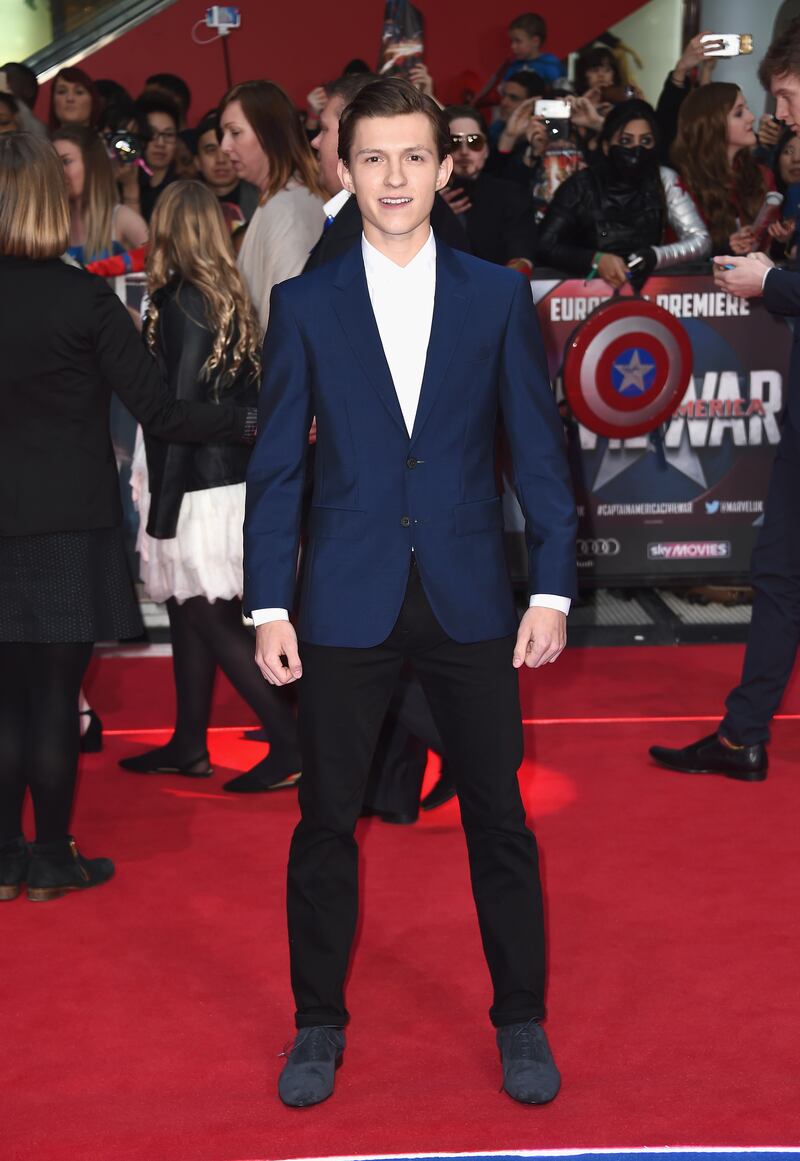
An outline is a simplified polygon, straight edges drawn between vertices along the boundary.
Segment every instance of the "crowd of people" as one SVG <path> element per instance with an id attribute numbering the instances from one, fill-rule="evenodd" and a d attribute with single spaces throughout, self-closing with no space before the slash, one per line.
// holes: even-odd
<path id="1" fill-rule="evenodd" d="M 301 109 L 271 80 L 252 80 L 235 85 L 215 107 L 193 117 L 189 85 L 173 73 L 151 74 L 136 98 L 113 80 L 96 80 L 79 67 L 63 68 L 53 80 L 46 118 L 36 117 L 37 78 L 24 64 L 8 63 L 0 71 L 0 180 L 7 184 L 25 163 L 52 175 L 55 158 L 66 197 L 67 237 L 60 258 L 89 269 L 115 256 L 146 260 L 148 293 L 136 366 L 153 357 L 164 395 L 160 407 L 204 405 L 243 414 L 256 406 L 261 342 L 268 326 L 272 288 L 306 270 L 314 270 L 353 246 L 363 230 L 360 209 L 342 182 L 338 128 L 343 112 L 376 78 L 364 61 L 351 61 L 339 77 L 316 86 Z M 800 191 L 800 140 L 769 115 L 758 126 L 737 85 L 715 82 L 707 37 L 692 38 L 651 106 L 631 81 L 626 56 L 610 36 L 581 50 L 570 79 L 564 63 L 546 49 L 547 26 L 540 16 L 527 12 L 509 26 L 509 59 L 481 92 L 464 91 L 464 103 L 444 107 L 453 174 L 436 197 L 431 219 L 435 234 L 450 246 L 529 277 L 542 267 L 620 287 L 638 285 L 654 270 L 772 245 L 775 258 L 793 251 Z M 231 792 L 260 793 L 297 784 L 301 763 L 292 696 L 264 683 L 252 659 L 252 636 L 240 619 L 246 444 L 172 441 L 153 407 L 144 419 L 139 399 L 131 408 L 143 424 L 132 479 L 141 522 L 138 543 L 141 579 L 150 598 L 167 603 L 178 705 L 174 733 L 167 745 L 122 760 L 129 772 L 210 775 L 206 736 L 215 672 L 219 666 L 258 715 L 270 755 L 225 786 Z M 435 808 L 456 793 L 443 745 L 419 686 L 403 681 L 376 754 L 365 810 L 397 823 L 415 820 L 428 748 L 442 756 L 442 777 L 422 807 Z M 0 809 L 0 877 L 11 894 L 19 867 L 22 782 L 33 789 L 39 843 L 60 843 L 62 866 L 40 889 L 91 885 L 93 878 L 69 845 L 63 801 L 58 826 L 43 824 L 37 812 L 57 774 L 51 770 L 38 784 L 36 772 L 15 775 Z M 101 724 L 73 680 L 82 666 L 73 658 L 58 686 L 61 729 L 66 730 L 78 698 L 83 749 L 102 746 Z M 49 628 L 33 625 L 8 596 L 2 641 L 50 646 Z M 761 238 L 753 227 L 767 192 L 783 193 L 783 214 Z M 121 567 L 115 548 L 93 546 L 81 567 L 108 571 Z M 139 630 L 138 616 L 128 608 L 121 622 L 93 626 L 90 639 Z M 436 80 L 417 62 L 408 76 L 417 89 L 436 100 Z M 63 745 L 60 777 L 65 786 L 74 783 L 74 746 Z M 114 372 L 108 386 L 125 397 L 125 377 Z M 0 540 L 5 547 L 18 530 L 13 521 Z M 315 427 L 309 430 L 311 476 Z"/>

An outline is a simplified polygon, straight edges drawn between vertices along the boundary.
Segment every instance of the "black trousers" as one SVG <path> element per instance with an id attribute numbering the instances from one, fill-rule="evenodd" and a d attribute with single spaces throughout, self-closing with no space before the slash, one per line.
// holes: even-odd
<path id="1" fill-rule="evenodd" d="M 769 741 L 771 720 L 778 708 L 793 669 L 800 640 L 800 434 L 787 423 L 784 428 L 773 469 L 765 505 L 764 522 L 752 559 L 753 610 L 741 682 L 728 696 L 722 731 L 730 740 L 745 746 Z"/>
<path id="2" fill-rule="evenodd" d="M 301 642 L 303 676 L 299 688 L 300 735 L 304 761 L 299 793 L 301 816 L 290 849 L 287 899 L 292 979 L 298 1026 L 343 1025 L 350 1019 L 344 1001 L 344 984 L 357 920 L 358 898 L 358 851 L 354 832 L 377 739 L 404 662 L 410 658 L 426 692 L 458 789 L 478 919 L 494 993 L 489 1017 L 498 1026 L 544 1016 L 545 959 L 543 912 L 536 841 L 527 827 L 517 779 L 523 745 L 517 674 L 512 665 L 514 637 L 461 645 L 447 637 L 430 608 L 416 568 L 412 565 L 407 592 L 396 626 L 384 644 L 368 649 L 323 647 Z"/>

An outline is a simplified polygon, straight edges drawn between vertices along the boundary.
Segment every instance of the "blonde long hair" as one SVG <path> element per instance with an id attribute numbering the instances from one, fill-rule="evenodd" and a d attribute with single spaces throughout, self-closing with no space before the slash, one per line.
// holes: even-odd
<path id="1" fill-rule="evenodd" d="M 41 140 L 29 133 L 0 134 L 0 254 L 37 260 L 57 258 L 66 250 L 69 242 L 69 210 L 63 166 L 49 142 Z"/>
<path id="2" fill-rule="evenodd" d="M 54 132 L 52 142 L 66 141 L 76 145 L 81 153 L 84 171 L 83 191 L 79 203 L 85 231 L 85 240 L 83 250 L 85 263 L 109 255 L 112 251 L 114 211 L 120 201 L 112 166 L 104 145 L 95 129 L 67 124 Z"/>
<path id="3" fill-rule="evenodd" d="M 167 186 L 159 198 L 150 221 L 150 247 L 147 264 L 149 303 L 146 322 L 146 339 L 151 350 L 155 348 L 159 309 L 155 293 L 176 278 L 191 284 L 201 293 L 205 303 L 205 318 L 199 321 L 214 334 L 212 351 L 200 373 L 207 381 L 215 371 L 221 371 L 220 388 L 230 387 L 246 361 L 252 365 L 254 379 L 260 370 L 260 327 L 249 296 L 237 268 L 231 239 L 217 198 L 204 184 L 191 180 L 180 180 Z"/>

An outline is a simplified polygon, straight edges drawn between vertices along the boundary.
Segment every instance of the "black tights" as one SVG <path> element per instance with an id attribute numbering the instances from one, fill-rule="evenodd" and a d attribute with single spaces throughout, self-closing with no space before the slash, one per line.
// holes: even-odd
<path id="1" fill-rule="evenodd" d="M 68 833 L 76 780 L 80 735 L 78 708 L 79 691 L 92 653 L 92 643 L 47 644 L 0 643 L 0 845 L 22 833 L 22 808 L 26 789 L 30 788 L 34 807 L 37 841 L 41 843 L 62 840 Z"/>
<path id="2" fill-rule="evenodd" d="M 181 604 L 172 598 L 166 601 L 171 631 L 177 706 L 176 723 L 170 749 L 179 760 L 190 763 L 206 752 L 206 734 L 217 665 L 221 668 L 237 691 L 256 713 L 270 742 L 269 766 L 293 772 L 300 768 L 295 712 L 292 695 L 267 683 L 256 666 L 254 658 L 254 638 L 241 621 L 241 602 L 237 600 L 219 600 L 212 602 L 197 596 Z"/>

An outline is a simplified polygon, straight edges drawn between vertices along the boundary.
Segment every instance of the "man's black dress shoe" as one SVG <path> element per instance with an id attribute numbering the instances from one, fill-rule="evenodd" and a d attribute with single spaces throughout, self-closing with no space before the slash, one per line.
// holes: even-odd
<path id="1" fill-rule="evenodd" d="M 309 1107 L 324 1101 L 333 1094 L 335 1069 L 341 1064 L 345 1045 L 345 1034 L 342 1028 L 330 1026 L 316 1026 L 299 1029 L 278 1082 L 279 1096 L 283 1103 L 292 1107 Z"/>
<path id="2" fill-rule="evenodd" d="M 724 744 L 717 734 L 711 734 L 681 749 L 674 749 L 658 746 L 650 747 L 649 754 L 660 764 L 670 769 L 689 774 L 720 774 L 732 779 L 752 782 L 765 780 L 767 776 L 768 761 L 766 747 L 762 744 L 732 748 Z"/>
<path id="3" fill-rule="evenodd" d="M 431 790 L 421 801 L 420 805 L 422 810 L 428 811 L 443 805 L 456 796 L 457 791 L 455 782 L 445 763 L 443 762 L 440 771 L 439 779 Z"/>
<path id="4" fill-rule="evenodd" d="M 512 1098 L 522 1103 L 543 1104 L 553 1100 L 559 1091 L 561 1079 L 553 1058 L 544 1030 L 534 1019 L 527 1022 L 504 1026 L 497 1029 L 497 1043 L 500 1050 L 503 1072 L 503 1089 Z"/>

